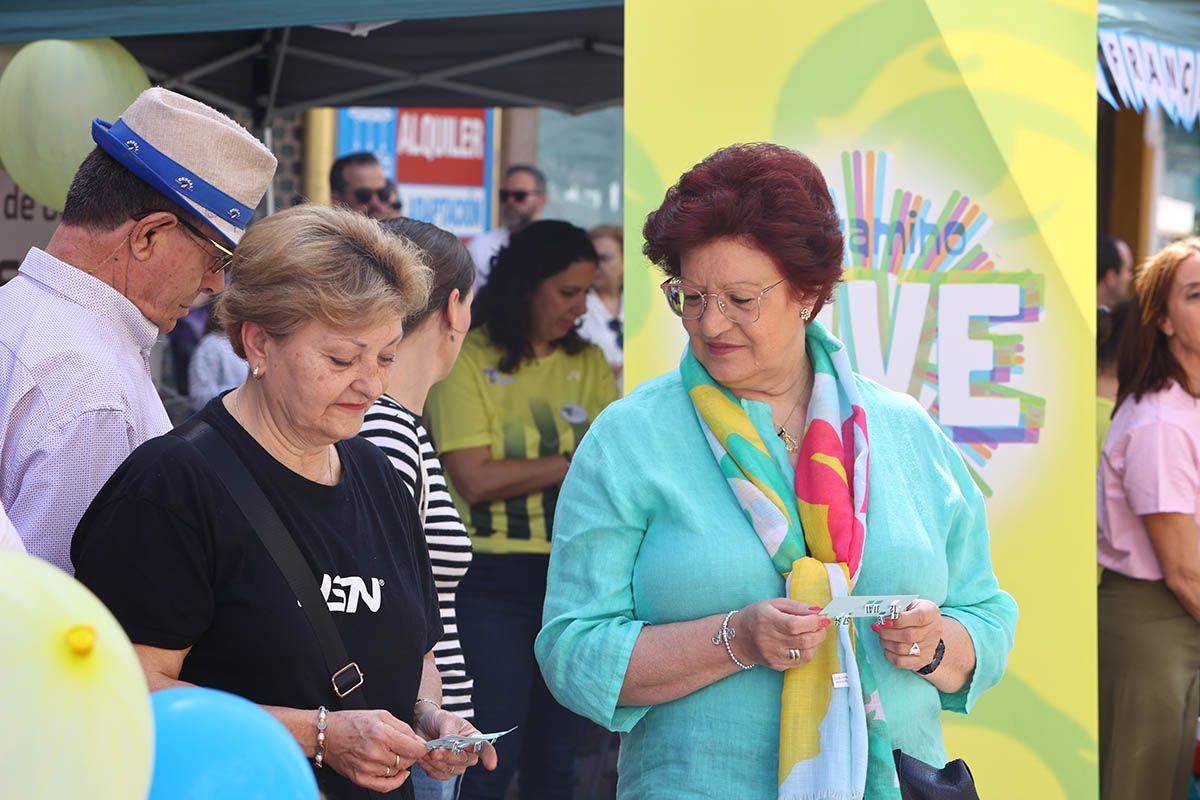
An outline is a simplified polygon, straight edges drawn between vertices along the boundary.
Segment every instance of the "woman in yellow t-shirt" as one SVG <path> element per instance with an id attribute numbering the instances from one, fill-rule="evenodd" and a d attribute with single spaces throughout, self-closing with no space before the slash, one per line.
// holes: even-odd
<path id="1" fill-rule="evenodd" d="M 597 267 L 597 254 L 585 231 L 562 221 L 540 221 L 515 234 L 493 260 L 488 284 L 480 291 L 473 310 L 475 324 L 449 377 L 432 390 L 427 408 L 431 432 L 450 480 L 452 495 L 473 541 L 474 561 L 458 590 L 458 625 L 468 672 L 474 676 L 475 724 L 485 731 L 518 729 L 495 743 L 501 760 L 497 770 L 463 782 L 462 799 L 503 798 L 514 771 L 520 769 L 521 797 L 551 800 L 573 797 L 574 755 L 583 721 L 553 700 L 538 670 L 532 645 L 540 628 L 555 502 L 573 452 L 596 415 L 618 396 L 615 380 L 601 349 L 581 339 L 576 329 Z"/>

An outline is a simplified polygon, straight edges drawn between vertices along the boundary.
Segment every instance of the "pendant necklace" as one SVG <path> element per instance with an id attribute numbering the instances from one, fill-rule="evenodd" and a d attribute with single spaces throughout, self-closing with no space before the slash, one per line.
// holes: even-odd
<path id="1" fill-rule="evenodd" d="M 801 404 L 799 400 L 788 416 L 780 426 L 777 432 L 778 437 L 782 440 L 788 453 L 793 453 L 797 451 L 799 447 L 798 443 L 788 430 L 786 426 Z"/>

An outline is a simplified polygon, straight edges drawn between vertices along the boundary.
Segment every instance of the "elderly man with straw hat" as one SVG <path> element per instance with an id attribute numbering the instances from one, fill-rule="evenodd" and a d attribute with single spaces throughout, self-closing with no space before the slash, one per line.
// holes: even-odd
<path id="1" fill-rule="evenodd" d="M 138 444 L 169 431 L 170 423 L 150 377 L 149 353 L 159 333 L 170 331 L 199 293 L 214 293 L 224 286 L 224 271 L 275 170 L 276 160 L 267 148 L 234 121 L 199 102 L 159 87 L 143 92 L 114 124 L 96 119 L 91 134 L 97 145 L 80 166 L 69 189 L 61 223 L 45 249 L 31 248 L 14 279 L 0 289 L 0 499 L 31 553 L 71 572 L 70 545 L 77 522 L 106 480 Z"/>

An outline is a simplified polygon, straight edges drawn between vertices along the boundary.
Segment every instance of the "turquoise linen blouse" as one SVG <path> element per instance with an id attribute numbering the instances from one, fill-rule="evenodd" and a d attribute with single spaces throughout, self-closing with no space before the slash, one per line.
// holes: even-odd
<path id="1" fill-rule="evenodd" d="M 736 501 L 708 447 L 677 370 L 646 383 L 599 415 L 578 449 L 557 503 L 542 630 L 536 640 L 536 654 L 548 685 L 562 704 L 621 735 L 618 798 L 776 800 L 782 673 L 761 666 L 732 675 L 677 700 L 653 706 L 619 706 L 617 701 L 633 647 L 643 625 L 688 621 L 784 595 L 784 583 Z M 1013 641 L 1018 611 L 1014 599 L 1000 588 L 992 569 L 983 499 L 955 447 L 915 400 L 858 376 L 871 447 L 867 540 L 857 594 L 915 594 L 939 604 L 943 614 L 961 621 L 975 644 L 977 667 L 968 685 L 960 693 L 943 694 L 919 675 L 886 664 L 877 636 L 863 622 L 858 624 L 858 640 L 874 651 L 872 658 L 894 745 L 929 763 L 942 766 L 946 760 L 939 712 L 943 709 L 965 713 L 1002 676 Z M 741 402 L 791 484 L 795 476 L 765 403 Z"/>

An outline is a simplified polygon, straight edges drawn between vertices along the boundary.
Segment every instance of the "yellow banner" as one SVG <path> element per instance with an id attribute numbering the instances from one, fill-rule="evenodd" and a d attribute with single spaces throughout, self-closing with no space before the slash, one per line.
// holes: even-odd
<path id="1" fill-rule="evenodd" d="M 640 256 L 641 225 L 679 175 L 712 151 L 734 142 L 769 140 L 798 149 L 818 161 L 831 187 L 846 231 L 846 281 L 821 319 L 850 347 L 857 371 L 918 398 L 958 446 L 987 496 L 996 573 L 1022 607 L 1016 642 L 1004 680 L 967 716 L 945 715 L 948 753 L 966 759 L 985 798 L 1084 798 L 1096 796 L 1096 745 L 1094 421 L 1095 3 L 1034 0 L 994 3 L 953 0 L 811 3 L 788 0 L 627 0 L 626 122 L 626 387 L 675 367 L 687 339 L 657 290 L 662 276 Z"/>

